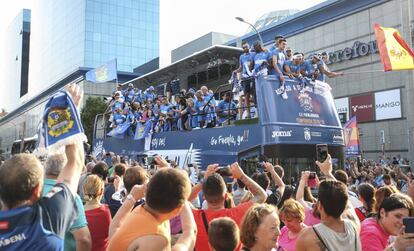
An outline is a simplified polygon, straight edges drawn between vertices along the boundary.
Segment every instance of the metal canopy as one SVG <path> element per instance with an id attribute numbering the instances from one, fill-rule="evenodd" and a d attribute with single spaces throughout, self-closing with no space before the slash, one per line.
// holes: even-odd
<path id="1" fill-rule="evenodd" d="M 206 70 L 221 65 L 225 64 L 238 65 L 238 60 L 241 53 L 244 51 L 240 48 L 222 45 L 215 45 L 195 53 L 165 67 L 151 72 L 131 80 L 123 84 L 133 83 L 137 86 L 141 86 L 145 87 L 150 85 L 154 85 L 171 81 L 181 75 L 190 75 L 196 72 Z"/>

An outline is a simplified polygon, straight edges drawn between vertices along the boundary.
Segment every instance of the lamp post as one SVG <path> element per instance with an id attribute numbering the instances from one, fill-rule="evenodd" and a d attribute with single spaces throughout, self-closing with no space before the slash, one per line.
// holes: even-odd
<path id="1" fill-rule="evenodd" d="M 247 24 L 251 26 L 258 36 L 262 46 L 263 46 L 263 41 L 261 36 L 259 32 L 255 27 L 255 26 L 248 22 L 243 19 L 244 18 L 239 17 L 235 17 L 235 19 L 239 21 Z"/>

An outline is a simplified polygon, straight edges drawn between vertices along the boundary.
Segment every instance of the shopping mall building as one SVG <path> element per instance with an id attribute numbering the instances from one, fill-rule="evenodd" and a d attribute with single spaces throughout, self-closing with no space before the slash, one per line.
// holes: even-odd
<path id="1" fill-rule="evenodd" d="M 338 112 L 342 121 L 346 121 L 353 116 L 357 117 L 363 157 L 369 159 L 377 159 L 385 153 L 385 157 L 391 157 L 399 155 L 403 158 L 414 159 L 414 78 L 412 70 L 402 71 L 383 72 L 375 39 L 373 26 L 377 23 L 385 27 L 397 28 L 408 44 L 413 45 L 413 35 L 414 0 L 329 0 L 311 8 L 297 13 L 272 23 L 266 23 L 259 31 L 267 48 L 273 45 L 275 35 L 282 35 L 287 38 L 289 47 L 308 56 L 314 53 L 327 52 L 330 56 L 329 68 L 333 71 L 342 71 L 346 75 L 332 79 L 326 79 L 332 88 Z M 166 67 L 140 77 L 132 82 L 138 86 L 177 77 L 181 80 L 181 88 L 191 87 L 198 88 L 202 85 L 207 85 L 211 88 L 226 83 L 230 76 L 230 69 L 209 81 L 210 74 L 208 69 L 206 75 L 200 69 L 200 74 L 196 75 L 190 69 L 208 67 L 212 62 L 202 62 L 201 55 L 197 54 L 181 55 L 182 59 Z M 16 112 L 0 120 L 0 129 L 7 128 L 18 128 L 22 121 L 17 119 L 22 113 Z M 247 40 L 251 45 L 258 37 L 254 31 L 239 38 L 230 40 L 224 45 L 241 47 L 241 42 Z M 232 52 L 232 57 L 237 59 L 239 51 L 219 47 L 221 54 Z M 30 100 L 25 109 L 25 113 L 30 113 Z M 231 69 L 237 68 L 237 63 L 232 63 Z M 175 76 L 171 76 L 171 68 L 175 71 Z M 4 144 L 0 141 L 0 148 L 5 149 Z M 200 54 L 209 54 L 208 49 Z"/>

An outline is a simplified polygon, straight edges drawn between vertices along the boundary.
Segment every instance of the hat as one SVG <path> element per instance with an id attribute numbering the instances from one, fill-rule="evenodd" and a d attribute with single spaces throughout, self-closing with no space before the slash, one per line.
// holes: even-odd
<path id="1" fill-rule="evenodd" d="M 127 86 L 132 87 L 134 86 L 133 83 L 128 83 L 130 84 Z"/>
<path id="2" fill-rule="evenodd" d="M 117 95 L 122 96 L 122 92 L 120 91 L 116 91 L 115 93 L 115 97 Z"/>
<path id="3" fill-rule="evenodd" d="M 147 89 L 150 90 L 151 90 L 151 91 L 155 89 L 153 86 L 151 86 Z"/>

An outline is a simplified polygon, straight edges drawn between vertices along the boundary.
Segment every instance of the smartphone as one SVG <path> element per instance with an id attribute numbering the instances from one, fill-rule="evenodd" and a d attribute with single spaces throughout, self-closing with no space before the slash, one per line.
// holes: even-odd
<path id="1" fill-rule="evenodd" d="M 155 156 L 148 156 L 147 159 L 147 165 L 155 165 Z"/>
<path id="2" fill-rule="evenodd" d="M 414 217 L 406 217 L 408 218 L 403 218 L 403 223 L 405 227 L 405 233 L 414 233 Z"/>
<path id="3" fill-rule="evenodd" d="M 323 162 L 327 159 L 328 153 L 328 148 L 327 144 L 317 144 L 316 147 L 316 157 L 318 161 L 322 163 Z"/>
<path id="4" fill-rule="evenodd" d="M 308 180 L 308 187 L 311 187 L 312 188 L 317 186 L 316 179 L 316 172 L 310 172 Z"/>
<path id="5" fill-rule="evenodd" d="M 216 172 L 222 176 L 229 177 L 227 176 L 232 176 L 232 174 L 229 167 L 225 166 L 227 167 L 219 167 L 217 171 Z"/>
<path id="6" fill-rule="evenodd" d="M 188 166 L 188 168 L 193 167 L 193 165 L 194 164 L 190 163 L 186 166 Z"/>

